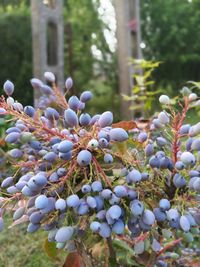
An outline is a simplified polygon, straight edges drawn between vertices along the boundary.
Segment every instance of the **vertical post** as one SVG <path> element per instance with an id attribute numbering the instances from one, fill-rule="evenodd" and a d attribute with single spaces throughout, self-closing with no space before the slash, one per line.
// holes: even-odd
<path id="1" fill-rule="evenodd" d="M 33 64 L 34 76 L 42 80 L 44 79 L 43 75 L 45 71 L 50 71 L 54 73 L 56 77 L 58 86 L 62 88 L 64 83 L 64 76 L 63 72 L 64 66 L 64 54 L 63 50 L 64 45 L 63 36 L 63 5 L 62 0 L 57 1 L 53 0 L 31 0 L 32 32 L 33 54 Z M 36 107 L 40 95 L 39 91 L 34 90 L 34 103 Z"/>
<path id="2" fill-rule="evenodd" d="M 116 0 L 115 5 L 117 25 L 117 34 L 118 46 L 117 50 L 118 56 L 119 81 L 120 89 L 120 94 L 131 95 L 131 90 L 133 86 L 133 75 L 134 71 L 132 66 L 128 63 L 130 58 L 138 59 L 142 57 L 141 52 L 140 46 L 141 38 L 140 25 L 139 4 L 139 0 Z M 131 102 L 123 101 L 122 99 L 121 104 L 121 116 L 125 119 L 130 119 L 133 115 L 129 108 L 130 108 Z"/>

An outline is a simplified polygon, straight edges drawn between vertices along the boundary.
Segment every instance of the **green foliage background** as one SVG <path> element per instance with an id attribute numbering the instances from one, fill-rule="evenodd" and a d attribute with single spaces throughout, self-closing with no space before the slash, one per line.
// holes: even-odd
<path id="1" fill-rule="evenodd" d="M 30 9 L 23 5 L 11 8 L 10 6 L 6 8 L 6 6 L 0 5 L 0 87 L 2 88 L 3 83 L 8 79 L 12 80 L 15 84 L 16 90 L 14 96 L 15 97 L 17 96 L 18 101 L 22 101 L 22 103 L 32 103 L 32 90 L 29 84 L 30 79 L 32 74 L 32 59 L 31 36 L 30 13 Z M 2 94 L 2 89 L 0 93 Z"/>
<path id="2" fill-rule="evenodd" d="M 155 72 L 154 77 L 157 85 L 167 88 L 168 92 L 175 94 L 186 81 L 190 80 L 199 81 L 200 79 L 200 38 L 199 34 L 200 28 L 200 0 L 194 0 L 190 1 L 186 0 L 169 0 L 165 1 L 161 0 L 157 0 L 153 1 L 149 0 L 141 0 L 142 32 L 142 38 L 147 47 L 143 51 L 144 59 L 151 60 L 162 61 L 163 63 Z"/>
<path id="3" fill-rule="evenodd" d="M 73 93 L 78 93 L 87 89 L 91 89 L 97 97 L 89 107 L 96 106 L 95 111 L 102 112 L 106 107 L 110 107 L 119 117 L 118 106 L 119 98 L 118 93 L 116 59 L 116 55 L 111 52 L 103 34 L 104 29 L 109 28 L 109 25 L 105 25 L 98 15 L 99 0 L 94 3 L 90 0 L 84 0 L 84 5 L 82 0 L 64 0 L 64 18 L 65 48 L 64 52 L 65 60 L 65 76 L 71 76 L 74 80 L 74 89 Z M 30 4 L 30 0 L 10 1 L 6 1 L 0 0 L 0 60 L 1 64 L 0 81 L 0 95 L 2 92 L 2 86 L 5 80 L 10 79 L 15 83 L 15 92 L 14 96 L 20 102 L 24 104 L 31 104 L 33 101 L 33 92 L 29 81 L 32 77 L 32 54 L 31 31 Z M 95 45 L 101 51 L 102 59 L 99 60 L 92 55 L 91 50 L 91 45 Z M 95 34 L 95 38 L 92 38 L 92 34 Z"/>

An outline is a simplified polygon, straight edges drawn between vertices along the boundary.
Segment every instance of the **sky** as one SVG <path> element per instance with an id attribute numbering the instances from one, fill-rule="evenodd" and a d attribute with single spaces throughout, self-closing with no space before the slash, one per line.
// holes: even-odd
<path id="1" fill-rule="evenodd" d="M 116 22 L 114 6 L 112 4 L 110 0 L 100 0 L 100 6 L 98 9 L 99 17 L 108 25 L 108 29 L 104 29 L 104 34 L 106 41 L 108 44 L 111 52 L 115 52 L 116 50 L 117 43 L 116 34 Z M 101 59 L 102 58 L 101 51 L 95 46 L 97 45 L 92 45 L 91 50 L 93 54 L 97 59 Z M 92 38 L 96 38 L 95 34 L 92 34 Z M 94 2 L 96 1 L 94 0 L 93 0 Z"/>

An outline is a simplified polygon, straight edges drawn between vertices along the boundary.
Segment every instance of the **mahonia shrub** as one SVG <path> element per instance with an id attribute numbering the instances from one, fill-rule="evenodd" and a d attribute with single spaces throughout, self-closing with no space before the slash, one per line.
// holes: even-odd
<path id="1" fill-rule="evenodd" d="M 67 77 L 64 93 L 56 86 L 54 73 L 45 72 L 44 76 L 47 84 L 34 77 L 31 81 L 33 88 L 41 93 L 37 108 L 30 106 L 23 106 L 11 97 L 15 87 L 11 81 L 6 81 L 3 86 L 7 99 L 3 95 L 0 100 L 0 111 L 1 117 L 10 115 L 14 124 L 6 130 L 5 142 L 9 144 L 8 158 L 10 162 L 10 176 L 4 178 L 1 185 L 0 214 L 0 230 L 3 230 L 3 218 L 5 213 L 13 211 L 13 225 L 28 223 L 27 232 L 32 233 L 41 229 L 48 233 L 48 241 L 54 243 L 57 249 L 65 249 L 71 255 L 76 257 L 76 266 L 170 266 L 177 254 L 173 251 L 178 248 L 184 248 L 184 244 L 193 242 L 194 238 L 199 236 L 200 214 L 199 202 L 200 184 L 200 167 L 199 163 L 200 139 L 200 122 L 194 125 L 185 124 L 188 110 L 199 105 L 198 96 L 184 87 L 182 93 L 176 104 L 166 95 L 161 95 L 159 99 L 163 109 L 159 114 L 152 119 L 144 123 L 132 121 L 123 121 L 113 124 L 113 114 L 109 111 L 92 116 L 84 111 L 85 105 L 93 96 L 90 91 L 85 91 L 79 96 L 66 97 L 73 85 L 72 79 Z"/>

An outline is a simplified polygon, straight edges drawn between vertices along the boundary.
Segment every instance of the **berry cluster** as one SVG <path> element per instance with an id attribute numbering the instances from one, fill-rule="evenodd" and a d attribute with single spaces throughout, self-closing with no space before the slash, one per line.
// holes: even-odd
<path id="1" fill-rule="evenodd" d="M 55 85 L 55 76 L 47 71 L 44 75 L 48 85 L 33 77 L 31 81 L 33 88 L 43 94 L 39 101 L 38 108 L 23 105 L 12 98 L 14 87 L 13 83 L 9 81 L 4 82 L 4 91 L 7 96 L 6 101 L 3 96 L 0 101 L 0 116 L 11 115 L 14 122 L 12 126 L 6 130 L 5 140 L 9 145 L 8 157 L 12 165 L 10 176 L 4 178 L 1 184 L 2 191 L 0 221 L 0 229 L 3 229 L 3 213 L 14 207 L 13 219 L 15 224 L 28 221 L 27 231 L 32 233 L 41 228 L 49 232 L 48 236 L 49 242 L 56 242 L 57 248 L 65 248 L 70 251 L 76 249 L 80 241 L 91 247 L 92 243 L 87 244 L 87 235 L 93 236 L 94 241 L 104 238 L 110 241 L 118 239 L 126 243 L 132 247 L 136 258 L 145 252 L 158 256 L 165 251 L 170 238 L 177 239 L 177 230 L 183 234 L 179 242 L 187 235 L 199 234 L 200 214 L 198 193 L 200 193 L 200 167 L 199 162 L 200 140 L 200 123 L 193 125 L 183 123 L 189 109 L 198 105 L 198 98 L 196 94 L 188 92 L 184 93 L 183 101 L 179 103 L 181 109 L 175 110 L 168 96 L 164 95 L 160 96 L 159 100 L 164 109 L 144 127 L 127 127 L 130 122 L 113 124 L 113 114 L 109 111 L 92 116 L 84 111 L 86 103 L 94 97 L 90 91 L 84 91 L 79 97 L 71 96 L 66 100 L 65 95 L 70 92 L 73 82 L 71 78 L 67 79 L 65 85 L 67 91 L 64 95 Z"/>

